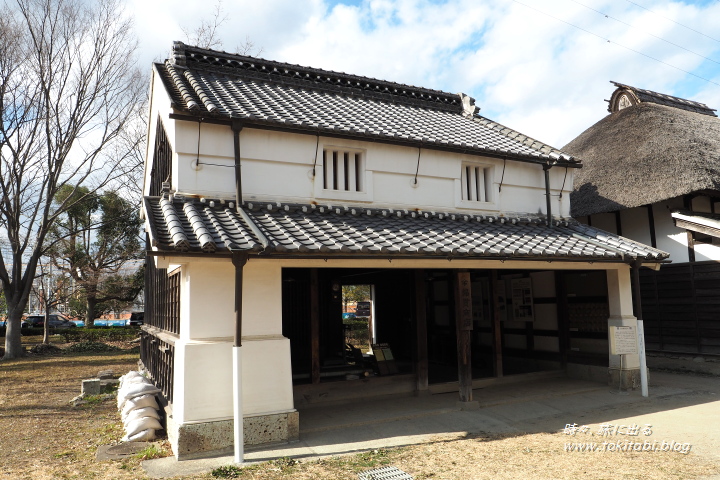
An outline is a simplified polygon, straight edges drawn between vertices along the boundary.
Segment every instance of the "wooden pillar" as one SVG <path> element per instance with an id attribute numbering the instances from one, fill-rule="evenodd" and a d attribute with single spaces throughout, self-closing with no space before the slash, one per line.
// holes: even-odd
<path id="1" fill-rule="evenodd" d="M 555 281 L 557 312 L 558 325 L 559 345 L 562 369 L 566 368 L 568 360 L 568 355 L 570 348 L 569 313 L 568 307 L 566 281 L 565 280 L 565 272 L 558 270 L 554 272 Z"/>
<path id="2" fill-rule="evenodd" d="M 695 262 L 694 237 L 692 231 L 686 229 L 686 234 L 688 249 L 688 262 Z M 683 196 L 684 208 L 689 211 L 692 211 L 692 196 L 688 195 Z"/>
<path id="3" fill-rule="evenodd" d="M 493 269 L 491 276 L 493 311 L 493 351 L 494 349 L 493 363 L 494 373 L 495 377 L 503 377 L 502 338 L 501 316 L 507 305 L 500 304 L 505 298 L 505 291 L 500 291 L 500 285 L 497 271 Z"/>
<path id="4" fill-rule="evenodd" d="M 458 371 L 459 385 L 459 397 L 460 402 L 472 402 L 472 374 L 471 341 L 473 325 L 472 310 L 472 291 L 471 286 L 470 273 L 466 271 L 457 271 L 455 278 L 454 286 L 455 296 L 455 313 L 457 340 Z"/>
<path id="5" fill-rule="evenodd" d="M 427 328 L 426 279 L 424 270 L 415 270 L 415 307 L 416 329 L 416 350 L 417 354 L 416 363 L 416 388 L 419 392 L 428 390 L 428 359 Z"/>
<path id="6" fill-rule="evenodd" d="M 318 269 L 311 269 L 310 274 L 310 326 L 311 348 L 311 380 L 314 385 L 320 383 L 320 351 L 319 326 L 320 322 L 319 305 L 320 301 L 319 296 L 319 288 Z"/>

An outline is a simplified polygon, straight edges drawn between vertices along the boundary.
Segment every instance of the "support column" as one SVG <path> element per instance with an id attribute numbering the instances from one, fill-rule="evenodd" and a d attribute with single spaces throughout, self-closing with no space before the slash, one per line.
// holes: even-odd
<path id="1" fill-rule="evenodd" d="M 624 265 L 615 270 L 607 270 L 607 282 L 609 309 L 610 315 L 608 322 L 608 327 L 621 326 L 631 326 L 637 329 L 637 320 L 633 313 L 632 286 L 629 266 Z M 609 383 L 613 388 L 628 389 L 633 389 L 640 386 L 640 371 L 639 358 L 638 354 L 623 355 L 622 368 L 621 367 L 620 355 L 609 354 Z"/>
<path id="2" fill-rule="evenodd" d="M 493 352 L 494 350 L 493 361 L 494 373 L 495 377 L 503 377 L 502 338 L 501 312 L 504 311 L 505 305 L 501 305 L 500 301 L 505 298 L 505 294 L 504 289 L 501 293 L 499 290 L 500 283 L 499 282 L 497 270 L 493 270 L 491 276 L 492 291 L 493 311 Z"/>
<path id="3" fill-rule="evenodd" d="M 310 273 L 311 277 L 310 286 L 310 314 L 311 358 L 311 380 L 314 385 L 320 383 L 320 358 L 319 325 L 320 321 L 319 316 L 319 287 L 318 270 L 314 268 Z"/>
<path id="4" fill-rule="evenodd" d="M 473 402 L 472 391 L 472 369 L 471 346 L 473 324 L 472 311 L 472 293 L 470 273 L 466 271 L 458 271 L 455 276 L 454 288 L 455 294 L 455 318 L 457 339 L 458 361 L 459 396 L 458 406 L 462 409 L 473 409 L 478 408 L 478 402 Z"/>
<path id="5" fill-rule="evenodd" d="M 428 366 L 427 325 L 426 285 L 425 270 L 415 270 L 415 307 L 416 329 L 416 352 L 417 356 L 416 361 L 416 385 L 417 393 L 428 393 Z"/>

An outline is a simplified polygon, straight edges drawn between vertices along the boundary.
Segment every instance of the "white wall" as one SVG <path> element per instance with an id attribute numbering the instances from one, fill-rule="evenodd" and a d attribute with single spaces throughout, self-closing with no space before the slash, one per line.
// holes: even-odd
<path id="1" fill-rule="evenodd" d="M 235 270 L 230 259 L 194 259 L 181 260 L 181 335 L 175 346 L 175 384 L 173 414 L 176 422 L 182 423 L 227 419 L 232 418 L 233 411 L 232 382 L 232 352 L 235 327 L 234 299 L 235 285 Z M 251 259 L 243 269 L 243 327 L 242 348 L 244 361 L 242 370 L 243 386 L 243 409 L 245 415 L 281 413 L 294 410 L 291 373 L 289 340 L 282 336 L 281 286 L 281 268 L 279 264 L 269 264 Z"/>
<path id="2" fill-rule="evenodd" d="M 241 132 L 242 193 L 245 201 L 276 201 L 296 203 L 350 204 L 383 207 L 448 211 L 528 213 L 544 213 L 546 208 L 544 174 L 541 166 L 507 160 L 503 176 L 503 160 L 422 149 L 418 166 L 418 149 L 363 141 L 322 137 L 313 136 L 244 128 Z M 200 128 L 200 163 L 198 167 L 198 124 L 194 122 L 167 122 L 175 124 L 173 143 L 177 161 L 172 187 L 181 193 L 233 200 L 235 192 L 233 136 L 229 126 L 202 124 Z M 322 151 L 326 145 L 364 151 L 366 169 L 364 192 L 340 192 L 322 189 Z M 460 200 L 460 174 L 463 161 L 491 168 L 492 197 L 490 202 L 468 202 Z M 550 172 L 553 215 L 569 216 L 569 197 L 574 171 L 554 167 Z M 316 176 L 311 175 L 315 163 Z M 564 182 L 564 194 L 560 197 Z M 206 165 L 210 163 L 224 166 Z M 415 185 L 416 168 L 418 172 Z"/>

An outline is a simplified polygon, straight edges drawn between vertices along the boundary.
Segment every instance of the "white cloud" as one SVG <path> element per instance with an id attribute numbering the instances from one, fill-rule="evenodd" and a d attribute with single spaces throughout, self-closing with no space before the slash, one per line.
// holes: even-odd
<path id="1" fill-rule="evenodd" d="M 720 108 L 720 87 L 638 54 L 634 50 L 720 83 L 720 65 L 646 34 L 650 33 L 720 62 L 720 43 L 663 18 L 667 17 L 712 36 L 716 34 L 720 8 L 719 2 L 706 5 L 664 0 L 642 0 L 651 13 L 630 3 L 616 0 L 487 0 L 370 0 L 342 3 L 314 0 L 290 2 L 283 0 L 252 1 L 242 0 L 222 4 L 230 20 L 221 29 L 225 50 L 232 50 L 248 36 L 262 51 L 263 58 L 368 76 L 453 92 L 461 91 L 475 97 L 483 115 L 558 147 L 563 145 L 607 114 L 605 101 L 614 89 L 611 80 L 704 102 L 713 108 Z M 181 7 L 169 0 L 147 2 L 129 0 L 141 35 L 144 61 L 166 56 L 173 40 L 183 39 L 180 26 L 192 27 L 212 16 L 212 2 L 187 1 Z M 631 25 L 620 23 L 597 13 L 582 4 Z"/>

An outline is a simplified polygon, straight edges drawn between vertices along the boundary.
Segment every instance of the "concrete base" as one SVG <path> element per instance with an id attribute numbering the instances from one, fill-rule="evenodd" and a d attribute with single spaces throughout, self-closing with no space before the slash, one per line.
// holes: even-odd
<path id="1" fill-rule="evenodd" d="M 608 385 L 619 390 L 632 390 L 639 389 L 641 385 L 640 374 L 640 369 L 623 369 L 622 371 L 618 368 L 608 367 L 607 378 Z"/>
<path id="2" fill-rule="evenodd" d="M 461 411 L 466 411 L 479 410 L 480 406 L 479 401 L 457 401 L 456 403 L 456 407 Z"/>
<path id="3" fill-rule="evenodd" d="M 226 420 L 176 425 L 169 416 L 167 424 L 168 437 L 177 460 L 182 460 L 229 453 L 233 453 L 233 441 L 234 435 L 233 420 Z M 299 440 L 299 415 L 297 410 L 285 413 L 253 416 L 245 416 L 243 425 L 244 429 L 245 446 L 280 444 Z"/>

